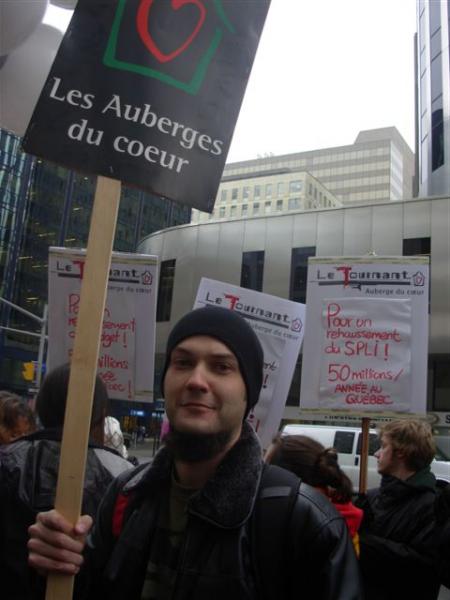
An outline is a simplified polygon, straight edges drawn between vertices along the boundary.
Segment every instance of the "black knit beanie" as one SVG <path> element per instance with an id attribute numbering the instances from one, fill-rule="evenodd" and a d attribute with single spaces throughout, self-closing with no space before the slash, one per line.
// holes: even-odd
<path id="1" fill-rule="evenodd" d="M 246 320 L 230 309 L 214 306 L 205 306 L 205 307 L 193 310 L 181 318 L 171 331 L 167 342 L 166 357 L 161 380 L 162 393 L 164 397 L 164 380 L 169 364 L 172 351 L 181 341 L 189 337 L 200 335 L 210 336 L 217 339 L 227 346 L 237 358 L 241 374 L 245 383 L 247 394 L 247 406 L 245 418 L 257 403 L 263 380 L 263 351 L 257 336 Z"/>

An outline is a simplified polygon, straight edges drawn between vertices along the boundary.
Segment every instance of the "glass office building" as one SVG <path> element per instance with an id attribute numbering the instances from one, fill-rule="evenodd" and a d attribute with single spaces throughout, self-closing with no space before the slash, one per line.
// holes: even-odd
<path id="1" fill-rule="evenodd" d="M 47 301 L 47 270 L 49 246 L 86 247 L 95 188 L 95 177 L 83 175 L 23 153 L 20 148 L 20 138 L 4 130 L 0 131 L 0 297 L 39 317 L 43 315 L 44 306 Z M 135 188 L 122 187 L 122 191 L 114 245 L 114 250 L 134 253 L 140 240 L 152 232 L 168 227 L 189 222 L 191 217 L 191 209 Z M 0 330 L 0 389 L 13 389 L 24 394 L 30 384 L 22 376 L 23 362 L 36 360 L 41 327 L 38 321 L 17 310 L 4 302 L 0 302 L 0 325 L 10 328 Z"/>
<path id="2" fill-rule="evenodd" d="M 447 194 L 450 189 L 450 0 L 420 0 L 417 4 L 417 25 L 416 74 L 418 91 L 416 95 L 417 105 L 416 114 L 418 138 L 417 143 L 417 151 L 420 177 L 419 184 L 419 196 L 433 196 Z"/>

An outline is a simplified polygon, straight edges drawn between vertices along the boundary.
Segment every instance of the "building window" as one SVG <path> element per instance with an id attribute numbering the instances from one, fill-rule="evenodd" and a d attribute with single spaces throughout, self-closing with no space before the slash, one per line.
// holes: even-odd
<path id="1" fill-rule="evenodd" d="M 232 200 L 236 200 L 238 197 L 238 188 L 233 188 L 232 191 L 232 197 L 231 195 Z"/>
<path id="2" fill-rule="evenodd" d="M 264 210 L 266 214 L 271 212 L 271 201 L 265 201 L 264 208 Z"/>
<path id="3" fill-rule="evenodd" d="M 403 239 L 403 256 L 421 256 L 419 255 L 431 256 L 431 238 L 427 237 L 422 238 L 415 238 Z M 428 291 L 429 293 L 428 310 L 429 315 L 431 311 L 431 266 L 430 264 L 429 275 L 429 286 Z"/>
<path id="4" fill-rule="evenodd" d="M 254 215 L 259 214 L 259 210 L 260 206 L 258 202 L 255 202 L 253 205 L 253 213 Z"/>
<path id="5" fill-rule="evenodd" d="M 221 192 L 221 196 L 220 201 L 223 202 L 221 203 L 226 202 L 227 196 L 227 191 L 226 189 L 222 189 Z"/>
<path id="6" fill-rule="evenodd" d="M 265 189 L 265 193 L 266 197 L 271 197 L 272 195 L 272 184 L 266 184 Z"/>
<path id="7" fill-rule="evenodd" d="M 431 251 L 431 237 L 425 237 L 423 238 L 415 238 L 403 239 L 403 256 L 430 255 Z"/>
<path id="8" fill-rule="evenodd" d="M 291 210 L 300 208 L 300 198 L 289 198 L 288 203 L 288 209 Z"/>
<path id="9" fill-rule="evenodd" d="M 219 218 L 224 218 L 225 216 L 225 207 L 220 207 L 219 212 Z"/>
<path id="10" fill-rule="evenodd" d="M 157 304 L 157 316 L 156 318 L 158 322 L 166 321 L 170 320 L 171 309 L 174 280 L 176 259 L 171 260 L 166 260 L 161 262 L 159 282 Z"/>
<path id="11" fill-rule="evenodd" d="M 255 198 L 259 198 L 261 194 L 261 186 L 259 185 L 255 185 L 254 188 L 254 196 Z"/>
<path id="12" fill-rule="evenodd" d="M 235 217 L 237 214 L 237 209 L 236 205 L 232 205 L 230 209 L 230 217 Z"/>
<path id="13" fill-rule="evenodd" d="M 277 195 L 280 196 L 284 194 L 284 184 L 285 183 L 281 182 L 277 184 Z"/>
<path id="14" fill-rule="evenodd" d="M 432 384 L 432 410 L 448 412 L 450 411 L 450 355 L 443 354 L 438 357 L 430 358 L 429 363 L 429 373 Z"/>
<path id="15" fill-rule="evenodd" d="M 301 377 L 302 365 L 302 357 L 301 353 L 298 357 L 290 387 L 286 404 L 288 406 L 299 406 L 300 402 Z"/>
<path id="16" fill-rule="evenodd" d="M 258 291 L 262 291 L 263 287 L 264 252 L 265 251 L 253 251 L 251 252 L 244 252 L 242 256 L 242 262 L 240 286 L 249 289 Z"/>
<path id="17" fill-rule="evenodd" d="M 305 303 L 306 299 L 307 276 L 308 266 L 308 258 L 315 255 L 316 251 L 316 247 L 304 247 L 302 248 L 293 248 L 291 255 L 291 267 L 290 278 L 289 299 L 298 302 Z"/>
<path id="18" fill-rule="evenodd" d="M 283 200 L 277 200 L 276 205 L 276 210 L 278 211 L 282 211 L 283 207 Z"/>
<path id="19" fill-rule="evenodd" d="M 431 151 L 432 157 L 432 171 L 434 171 L 444 164 L 444 125 L 443 110 L 441 108 L 432 112 L 432 126 L 431 139 L 432 147 Z"/>
<path id="20" fill-rule="evenodd" d="M 248 206 L 247 204 L 243 204 L 241 208 L 241 216 L 243 216 L 243 217 L 248 215 Z"/>
<path id="21" fill-rule="evenodd" d="M 302 191 L 302 182 L 301 180 L 297 180 L 295 181 L 291 181 L 289 184 L 289 193 L 297 193 L 301 191 Z"/>
<path id="22" fill-rule="evenodd" d="M 244 186 L 243 189 L 243 199 L 248 199 L 250 195 L 250 187 L 248 186 Z"/>

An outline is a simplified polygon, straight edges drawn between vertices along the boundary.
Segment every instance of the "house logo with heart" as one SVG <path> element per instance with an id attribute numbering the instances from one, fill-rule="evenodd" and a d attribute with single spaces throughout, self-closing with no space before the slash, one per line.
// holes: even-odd
<path id="1" fill-rule="evenodd" d="M 204 81 L 211 63 L 216 55 L 225 36 L 236 34 L 235 29 L 227 17 L 221 0 L 118 0 L 113 23 L 102 62 L 111 68 L 130 72 L 155 79 L 192 95 L 196 95 Z"/>

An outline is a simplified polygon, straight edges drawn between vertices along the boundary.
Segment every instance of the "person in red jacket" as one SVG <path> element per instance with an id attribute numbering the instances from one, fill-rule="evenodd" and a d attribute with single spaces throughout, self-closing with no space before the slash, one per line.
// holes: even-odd
<path id="1" fill-rule="evenodd" d="M 326 448 L 319 442 L 307 436 L 301 435 L 290 435 L 280 436 L 275 437 L 265 456 L 266 462 L 282 467 L 296 474 L 303 481 L 316 488 L 326 495 L 346 521 L 356 553 L 359 557 L 359 540 L 358 531 L 363 518 L 363 511 L 351 502 L 353 491 L 351 482 L 347 475 L 340 468 L 336 451 L 332 448 Z"/>

